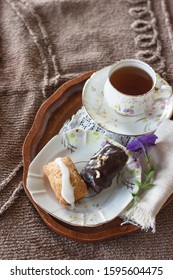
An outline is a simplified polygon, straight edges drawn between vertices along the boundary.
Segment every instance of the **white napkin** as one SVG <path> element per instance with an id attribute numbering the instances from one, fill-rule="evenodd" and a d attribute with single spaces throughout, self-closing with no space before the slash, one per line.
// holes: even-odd
<path id="1" fill-rule="evenodd" d="M 155 224 L 156 216 L 166 201 L 173 192 L 173 121 L 169 120 L 164 120 L 155 133 L 158 137 L 156 145 L 152 147 L 149 153 L 152 161 L 159 165 L 158 169 L 154 178 L 154 186 L 150 189 L 145 191 L 137 204 L 133 206 L 128 210 L 124 211 L 121 216 L 125 222 L 129 222 L 139 226 L 140 228 L 145 230 L 152 229 L 153 232 L 155 232 Z"/>

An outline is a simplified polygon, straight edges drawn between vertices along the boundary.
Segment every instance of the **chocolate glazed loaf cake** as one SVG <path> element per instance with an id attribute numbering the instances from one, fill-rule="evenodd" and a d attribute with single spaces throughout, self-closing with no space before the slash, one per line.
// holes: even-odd
<path id="1" fill-rule="evenodd" d="M 113 178 L 114 178 L 125 165 L 128 159 L 128 157 L 126 153 L 120 148 L 112 144 L 107 142 L 105 146 L 103 147 L 95 154 L 92 157 L 86 165 L 82 170 L 80 175 L 83 179 L 89 188 L 91 186 L 96 193 L 100 193 L 102 190 L 107 188 L 111 186 Z"/>

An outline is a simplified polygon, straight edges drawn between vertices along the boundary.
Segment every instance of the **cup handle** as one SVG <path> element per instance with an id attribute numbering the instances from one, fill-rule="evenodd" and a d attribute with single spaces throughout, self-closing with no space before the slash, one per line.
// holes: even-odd
<path id="1" fill-rule="evenodd" d="M 161 88 L 160 86 L 156 92 L 155 90 L 155 100 L 162 99 L 167 99 L 171 97 L 172 93 L 172 87 L 168 85 L 161 85 Z"/>

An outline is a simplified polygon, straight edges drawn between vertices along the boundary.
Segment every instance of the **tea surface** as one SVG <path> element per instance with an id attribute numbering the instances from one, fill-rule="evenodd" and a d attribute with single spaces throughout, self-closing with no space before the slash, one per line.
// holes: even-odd
<path id="1" fill-rule="evenodd" d="M 115 88 L 119 91 L 127 95 L 141 95 L 146 93 L 151 89 L 153 85 L 153 81 L 149 74 L 147 73 L 143 70 L 139 68 L 131 66 L 127 66 L 129 67 L 125 67 L 115 70 L 110 77 L 110 81 L 114 88 Z"/>

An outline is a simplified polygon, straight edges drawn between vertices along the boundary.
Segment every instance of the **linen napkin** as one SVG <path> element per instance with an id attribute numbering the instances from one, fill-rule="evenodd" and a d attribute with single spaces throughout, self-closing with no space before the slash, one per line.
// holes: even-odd
<path id="1" fill-rule="evenodd" d="M 158 164 L 158 169 L 156 172 L 153 183 L 154 183 L 154 186 L 143 193 L 142 197 L 139 198 L 139 202 L 135 205 L 129 209 L 124 211 L 120 216 L 125 222 L 129 222 L 139 226 L 142 229 L 146 230 L 151 229 L 154 233 L 156 230 L 156 217 L 158 213 L 166 201 L 173 192 L 173 121 L 165 119 L 163 122 L 155 132 L 158 138 L 156 142 L 156 145 L 151 148 L 149 153 L 152 162 Z"/>

